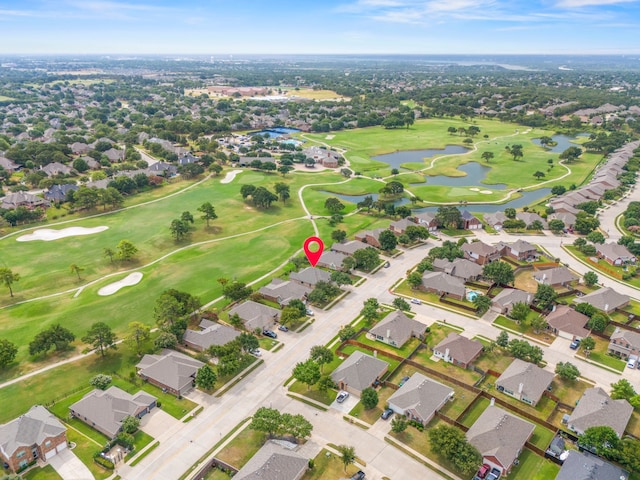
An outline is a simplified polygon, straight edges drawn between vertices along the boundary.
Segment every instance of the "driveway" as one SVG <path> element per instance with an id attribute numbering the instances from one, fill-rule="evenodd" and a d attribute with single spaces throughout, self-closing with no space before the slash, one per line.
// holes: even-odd
<path id="1" fill-rule="evenodd" d="M 144 416 L 141 420 L 140 429 L 155 438 L 157 438 L 163 434 L 169 429 L 181 423 L 181 422 L 159 408 L 154 408 L 150 413 Z"/>
<path id="2" fill-rule="evenodd" d="M 360 399 L 356 395 L 350 394 L 348 398 L 341 403 L 335 401 L 329 406 L 332 408 L 345 414 L 348 414 L 356 405 Z"/>
<path id="3" fill-rule="evenodd" d="M 87 467 L 76 456 L 73 451 L 67 448 L 48 460 L 48 462 L 64 480 L 93 480 L 94 477 Z"/>

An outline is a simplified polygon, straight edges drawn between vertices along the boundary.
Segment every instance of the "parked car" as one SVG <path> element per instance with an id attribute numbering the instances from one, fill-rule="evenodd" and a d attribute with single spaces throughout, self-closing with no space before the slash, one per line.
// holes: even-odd
<path id="1" fill-rule="evenodd" d="M 381 418 L 385 420 L 386 420 L 392 416 L 394 412 L 393 411 L 392 409 L 388 408 L 386 409 L 385 409 L 381 415 Z"/>
<path id="2" fill-rule="evenodd" d="M 404 385 L 404 382 L 405 384 L 407 380 L 408 381 L 410 377 L 408 376 L 406 376 L 402 378 L 399 384 L 400 387 Z"/>
<path id="3" fill-rule="evenodd" d="M 574 350 L 577 350 L 580 344 L 580 340 L 576 339 L 575 341 L 574 339 L 570 345 L 570 348 Z"/>
<path id="4" fill-rule="evenodd" d="M 628 368 L 635 369 L 638 363 L 638 356 L 634 355 L 629 355 L 627 365 Z"/>
<path id="5" fill-rule="evenodd" d="M 255 356 L 260 357 L 261 355 L 261 351 L 258 349 L 254 349 L 250 350 L 250 353 Z"/>
<path id="6" fill-rule="evenodd" d="M 365 479 L 365 474 L 364 472 L 360 470 L 351 477 L 351 480 L 361 480 Z"/>
<path id="7" fill-rule="evenodd" d="M 288 327 L 287 327 L 284 325 L 280 325 L 278 328 L 278 330 L 285 332 L 288 332 L 289 331 Z"/>
<path id="8" fill-rule="evenodd" d="M 421 304 L 421 300 L 414 298 L 413 297 L 410 301 L 411 303 L 419 305 Z"/>
<path id="9" fill-rule="evenodd" d="M 263 330 L 263 335 L 273 338 L 277 338 L 277 334 L 271 330 L 270 330 L 266 329 L 268 330 Z"/>
<path id="10" fill-rule="evenodd" d="M 497 480 L 499 479 L 501 475 L 501 471 L 500 470 L 496 468 L 492 468 L 490 473 L 486 476 L 486 480 Z"/>
<path id="11" fill-rule="evenodd" d="M 336 400 L 338 403 L 342 403 L 349 397 L 349 393 L 345 391 L 340 391 L 337 396 L 336 399 Z"/>
<path id="12" fill-rule="evenodd" d="M 314 313 L 311 309 L 307 308 L 306 309 L 306 314 L 309 316 L 313 316 L 314 314 Z"/>
<path id="13" fill-rule="evenodd" d="M 390 266 L 390 262 L 388 261 L 386 261 L 384 265 L 384 268 L 389 268 Z"/>
<path id="14" fill-rule="evenodd" d="M 491 467 L 488 465 L 487 464 L 483 464 L 480 468 L 477 473 L 477 478 L 484 479 L 490 471 Z"/>

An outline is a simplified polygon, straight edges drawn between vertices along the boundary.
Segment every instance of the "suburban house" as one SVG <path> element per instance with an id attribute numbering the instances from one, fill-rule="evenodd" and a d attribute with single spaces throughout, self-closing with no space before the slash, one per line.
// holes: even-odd
<path id="1" fill-rule="evenodd" d="M 233 477 L 236 480 L 254 480 L 258 479 L 269 480 L 298 480 L 303 477 L 309 466 L 309 462 L 308 458 L 302 456 L 297 453 L 274 442 L 268 440 Z"/>
<path id="2" fill-rule="evenodd" d="M 533 424 L 498 407 L 494 406 L 492 402 L 485 410 L 466 433 L 467 440 L 478 449 L 483 458 L 483 462 L 493 468 L 497 468 L 504 475 L 508 473 L 522 451 L 525 444 L 531 437 L 535 428 Z"/>
<path id="3" fill-rule="evenodd" d="M 530 243 L 520 239 L 515 242 L 511 243 L 500 243 L 503 247 L 505 255 L 516 260 L 521 261 L 525 261 L 534 260 L 539 256 L 536 246 Z"/>
<path id="4" fill-rule="evenodd" d="M 461 247 L 464 253 L 465 258 L 474 262 L 480 265 L 484 265 L 499 259 L 502 255 L 502 252 L 500 248 L 477 241 L 478 242 L 464 243 Z"/>
<path id="5" fill-rule="evenodd" d="M 347 358 L 332 372 L 331 377 L 333 381 L 337 384 L 339 389 L 344 390 L 356 395 L 360 395 L 365 388 L 370 387 L 386 373 L 389 366 L 387 362 L 367 354 L 360 351 L 356 351 Z"/>
<path id="6" fill-rule="evenodd" d="M 25 207 L 30 209 L 38 207 L 50 207 L 50 202 L 38 196 L 25 192 L 16 192 L 14 193 L 10 193 L 0 200 L 0 208 L 10 210 L 20 207 Z"/>
<path id="7" fill-rule="evenodd" d="M 614 243 L 607 243 L 603 244 L 597 244 L 596 247 L 597 256 L 612 265 L 618 266 L 628 264 L 632 264 L 636 263 L 636 258 L 625 246 Z"/>
<path id="8" fill-rule="evenodd" d="M 327 168 L 338 168 L 340 156 L 337 152 L 316 146 L 312 146 L 303 150 L 303 152 L 308 158 L 312 158 L 318 163 L 322 165 Z"/>
<path id="9" fill-rule="evenodd" d="M 290 280 L 298 283 L 303 286 L 313 289 L 320 281 L 326 282 L 330 282 L 330 273 L 324 270 L 317 268 L 313 267 L 309 267 L 299 272 L 291 272 L 289 276 Z"/>
<path id="10" fill-rule="evenodd" d="M 534 294 L 518 289 L 505 288 L 492 299 L 492 310 L 498 313 L 509 315 L 515 304 L 520 303 L 531 304 L 533 299 Z"/>
<path id="11" fill-rule="evenodd" d="M 555 375 L 554 373 L 547 371 L 531 363 L 518 359 L 514 359 L 513 361 L 501 375 L 496 382 L 496 388 L 502 392 L 534 407 L 551 384 Z"/>
<path id="12" fill-rule="evenodd" d="M 463 222 L 463 229 L 468 230 L 478 230 L 483 228 L 482 222 L 465 209 L 461 213 L 461 218 Z"/>
<path id="13" fill-rule="evenodd" d="M 73 154 L 78 155 L 84 155 L 88 153 L 91 149 L 88 144 L 81 142 L 75 142 L 70 145 L 69 146 Z"/>
<path id="14" fill-rule="evenodd" d="M 248 331 L 253 331 L 258 328 L 262 330 L 269 329 L 273 327 L 275 323 L 279 321 L 281 310 L 250 300 L 248 300 L 232 308 L 228 313 L 230 317 L 237 314 L 240 318 Z"/>
<path id="15" fill-rule="evenodd" d="M 550 215 L 548 218 L 550 220 L 556 219 L 562 221 L 567 229 L 571 229 L 572 230 L 575 224 L 577 218 L 575 214 L 569 212 L 565 212 L 559 211 L 561 212 L 556 212 Z"/>
<path id="16" fill-rule="evenodd" d="M 20 168 L 20 165 L 19 165 L 15 163 L 11 160 L 1 155 L 0 156 L 0 167 L 1 167 L 6 171 L 11 174 Z"/>
<path id="17" fill-rule="evenodd" d="M 403 235 L 406 231 L 407 227 L 412 226 L 414 227 L 419 226 L 408 218 L 404 218 L 397 221 L 391 222 L 389 228 L 393 233 L 397 235 Z"/>
<path id="18" fill-rule="evenodd" d="M 259 162 L 263 164 L 266 163 L 276 163 L 276 159 L 272 157 L 246 157 L 242 156 L 238 162 L 238 166 L 243 167 L 248 167 L 252 166 L 253 162 Z"/>
<path id="19" fill-rule="evenodd" d="M 377 248 L 381 248 L 379 241 L 379 234 L 387 229 L 381 228 L 376 229 L 364 231 L 356 234 L 354 238 L 357 240 L 367 244 L 368 246 L 372 246 Z"/>
<path id="20" fill-rule="evenodd" d="M 288 305 L 290 301 L 296 299 L 305 301 L 312 289 L 311 289 L 291 280 L 285 280 L 277 278 L 273 278 L 269 284 L 259 289 L 259 293 L 262 294 L 265 299 L 276 302 L 282 306 Z"/>
<path id="21" fill-rule="evenodd" d="M 628 295 L 621 294 L 610 288 L 606 287 L 597 290 L 582 297 L 577 297 L 574 301 L 575 304 L 587 303 L 600 310 L 608 314 L 619 308 L 624 308 L 629 304 L 630 298 Z"/>
<path id="22" fill-rule="evenodd" d="M 482 344 L 476 340 L 471 340 L 456 333 L 452 332 L 444 339 L 433 348 L 434 355 L 447 362 L 466 368 L 480 355 L 483 350 Z"/>
<path id="23" fill-rule="evenodd" d="M 198 351 L 203 351 L 212 346 L 222 346 L 232 341 L 240 335 L 240 332 L 226 325 L 204 319 L 199 323 L 200 330 L 187 329 L 183 336 L 183 344 L 192 349 Z"/>
<path id="24" fill-rule="evenodd" d="M 580 278 L 577 275 L 573 273 L 566 267 L 556 267 L 550 269 L 540 270 L 533 274 L 533 278 L 539 283 L 549 285 L 553 287 L 569 287 Z"/>
<path id="25" fill-rule="evenodd" d="M 419 373 L 414 373 L 402 386 L 391 395 L 388 400 L 389 408 L 397 414 L 406 416 L 409 420 L 413 420 L 419 422 L 423 425 L 428 424 L 435 414 L 438 411 L 453 397 L 454 393 L 453 389 L 429 378 Z"/>
<path id="26" fill-rule="evenodd" d="M 524 221 L 527 227 L 533 223 L 537 221 L 541 223 L 544 229 L 548 229 L 548 225 L 546 221 L 541 216 L 536 213 L 532 212 L 518 212 L 516 215 L 516 219 Z"/>
<path id="27" fill-rule="evenodd" d="M 427 212 L 419 213 L 414 215 L 415 220 L 419 226 L 423 226 L 429 230 L 427 231 L 433 232 L 437 230 L 439 223 L 436 217 L 436 213 Z"/>
<path id="28" fill-rule="evenodd" d="M 368 244 L 357 240 L 353 240 L 345 243 L 334 243 L 331 247 L 331 251 L 335 252 L 342 253 L 349 256 L 352 255 L 358 250 L 366 248 L 372 246 Z"/>
<path id="29" fill-rule="evenodd" d="M 176 351 L 166 349 L 157 355 L 146 354 L 136 366 L 138 370 L 138 375 L 145 380 L 176 396 L 182 396 L 193 388 L 197 371 L 204 365 L 204 363 Z"/>
<path id="30" fill-rule="evenodd" d="M 502 229 L 504 221 L 509 218 L 502 212 L 496 212 L 494 213 L 488 213 L 483 215 L 483 219 L 489 226 L 498 231 Z"/>
<path id="31" fill-rule="evenodd" d="M 73 417 L 78 419 L 112 439 L 120 432 L 123 419 L 129 416 L 141 418 L 148 413 L 156 406 L 157 399 L 145 392 L 140 391 L 133 395 L 113 386 L 104 391 L 95 388 L 77 402 L 70 406 L 70 412 Z"/>
<path id="32" fill-rule="evenodd" d="M 111 163 L 116 163 L 124 161 L 125 156 L 125 152 L 126 151 L 113 148 L 109 149 L 104 152 L 103 153 Z"/>
<path id="33" fill-rule="evenodd" d="M 616 329 L 610 338 L 610 342 L 608 346 L 608 352 L 626 359 L 630 355 L 635 355 L 640 356 L 640 333 L 634 332 L 635 331 L 623 330 L 616 327 Z"/>
<path id="34" fill-rule="evenodd" d="M 67 195 L 69 191 L 76 191 L 79 187 L 75 184 L 70 184 L 58 185 L 56 184 L 51 186 L 48 190 L 44 192 L 44 198 L 51 202 L 62 202 L 66 201 Z"/>
<path id="35" fill-rule="evenodd" d="M 171 164 L 161 161 L 152 164 L 149 168 L 149 172 L 155 175 L 161 176 L 166 178 L 174 176 L 177 174 L 177 167 Z"/>
<path id="36" fill-rule="evenodd" d="M 368 332 L 367 336 L 372 339 L 378 341 L 400 348 L 412 337 L 422 339 L 426 330 L 426 326 L 420 322 L 409 317 L 400 310 L 396 310 L 388 315 L 372 328 Z"/>
<path id="37" fill-rule="evenodd" d="M 422 277 L 422 287 L 427 291 L 441 295 L 445 294 L 458 299 L 464 299 L 466 290 L 464 283 L 461 279 L 454 277 L 443 272 L 425 271 Z"/>
<path id="38" fill-rule="evenodd" d="M 600 387 L 594 387 L 586 390 L 572 413 L 569 417 L 567 421 L 568 428 L 579 435 L 583 434 L 589 427 L 606 426 L 611 427 L 615 432 L 621 439 L 633 412 L 633 408 L 626 399 L 612 400 L 610 396 Z"/>
<path id="39" fill-rule="evenodd" d="M 589 317 L 565 305 L 557 305 L 555 310 L 548 314 L 546 318 L 548 326 L 548 330 L 562 338 L 573 340 L 580 340 L 590 335 L 590 332 L 585 327 L 589 320 Z"/>
<path id="40" fill-rule="evenodd" d="M 343 270 L 344 266 L 343 264 L 344 260 L 348 255 L 342 253 L 329 250 L 325 250 L 318 261 L 317 266 L 328 268 L 332 270 Z"/>
<path id="41" fill-rule="evenodd" d="M 48 177 L 59 175 L 69 175 L 73 169 L 61 163 L 57 162 L 52 162 L 42 167 L 41 170 L 46 173 Z"/>
<path id="42" fill-rule="evenodd" d="M 568 455 L 564 461 L 560 470 L 554 480 L 625 480 L 629 479 L 629 472 L 619 467 L 585 451 L 581 452 L 574 450 L 568 450 Z"/>
<path id="43" fill-rule="evenodd" d="M 464 282 L 474 281 L 481 277 L 483 269 L 481 266 L 469 260 L 462 258 L 457 258 L 452 262 L 446 259 L 433 259 L 433 267 L 434 271 L 440 271 L 460 279 Z"/>
<path id="44" fill-rule="evenodd" d="M 43 406 L 37 405 L 32 407 L 28 412 L 9 422 L 0 426 L 0 464 L 7 463 L 10 471 L 15 472 L 25 468 L 35 460 L 46 461 L 67 447 L 66 427 L 52 414 Z"/>

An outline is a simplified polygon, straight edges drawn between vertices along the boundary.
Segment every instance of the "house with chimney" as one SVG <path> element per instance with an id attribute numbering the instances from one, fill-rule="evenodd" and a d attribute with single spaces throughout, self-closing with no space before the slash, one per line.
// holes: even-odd
<path id="1" fill-rule="evenodd" d="M 433 348 L 434 355 L 446 362 L 452 363 L 461 367 L 466 368 L 483 352 L 483 346 L 478 340 L 471 340 L 454 332 L 452 332 L 444 339 Z"/>
<path id="2" fill-rule="evenodd" d="M 501 375 L 496 382 L 496 388 L 497 390 L 521 401 L 535 407 L 545 391 L 549 388 L 555 375 L 553 373 L 543 369 L 531 363 L 518 359 L 514 359 L 513 361 Z"/>

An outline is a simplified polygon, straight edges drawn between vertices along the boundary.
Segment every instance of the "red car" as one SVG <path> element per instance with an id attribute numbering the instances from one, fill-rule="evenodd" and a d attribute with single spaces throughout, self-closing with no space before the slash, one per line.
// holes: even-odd
<path id="1" fill-rule="evenodd" d="M 489 472 L 490 470 L 490 466 L 486 464 L 483 464 L 478 471 L 477 476 L 478 478 L 483 479 L 484 479 Z"/>

